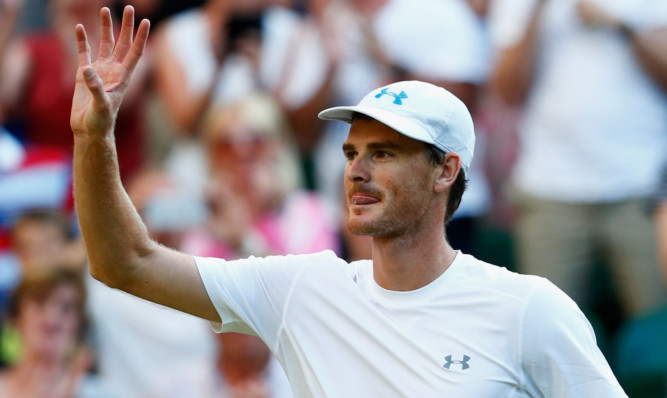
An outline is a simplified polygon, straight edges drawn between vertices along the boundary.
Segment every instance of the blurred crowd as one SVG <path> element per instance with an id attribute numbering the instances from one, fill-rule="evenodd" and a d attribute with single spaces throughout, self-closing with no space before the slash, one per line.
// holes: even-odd
<path id="1" fill-rule="evenodd" d="M 329 249 L 350 261 L 370 257 L 369 237 L 352 236 L 345 228 L 342 182 L 345 159 L 340 150 L 349 126 L 317 119 L 317 113 L 330 106 L 356 104 L 369 90 L 397 80 L 423 80 L 447 88 L 467 105 L 475 120 L 477 146 L 463 203 L 446 229 L 452 247 L 516 271 L 547 277 L 573 298 L 591 320 L 604 353 L 628 392 L 667 390 L 667 70 L 667 3 L 663 0 L 142 0 L 0 0 L 0 364 L 0 398 L 39 397 L 290 397 L 289 384 L 267 347 L 255 337 L 235 334 L 214 335 L 205 321 L 166 309 L 104 286 L 87 275 L 85 249 L 78 232 L 72 196 L 70 110 L 77 60 L 73 26 L 84 23 L 90 43 L 100 42 L 99 9 L 107 5 L 118 22 L 123 5 L 132 4 L 138 16 L 153 22 L 147 51 L 135 72 L 117 120 L 116 141 L 123 184 L 155 241 L 194 255 L 226 258 L 314 252 Z"/>

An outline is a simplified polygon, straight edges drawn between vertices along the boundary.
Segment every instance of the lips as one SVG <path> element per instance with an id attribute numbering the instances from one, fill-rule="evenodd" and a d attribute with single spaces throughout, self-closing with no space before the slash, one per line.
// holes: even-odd
<path id="1" fill-rule="evenodd" d="M 350 203 L 354 204 L 355 205 L 368 205 L 380 202 L 381 201 L 377 198 L 373 196 L 361 194 L 355 194 L 350 196 Z"/>

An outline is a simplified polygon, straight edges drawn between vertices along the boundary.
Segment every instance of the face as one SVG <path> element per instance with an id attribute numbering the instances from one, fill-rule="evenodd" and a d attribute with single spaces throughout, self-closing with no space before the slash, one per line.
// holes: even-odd
<path id="1" fill-rule="evenodd" d="M 211 172 L 236 195 L 249 203 L 251 207 L 258 210 L 272 207 L 276 197 L 280 197 L 280 179 L 277 174 L 278 145 L 274 138 L 269 135 L 273 133 L 254 129 L 242 120 L 230 120 L 218 126 L 216 130 L 211 133 L 209 143 L 209 153 Z"/>
<path id="2" fill-rule="evenodd" d="M 349 135 L 343 147 L 347 162 L 344 181 L 348 208 L 348 228 L 353 234 L 369 235 L 379 238 L 390 238 L 402 236 L 420 229 L 427 217 L 432 218 L 429 212 L 434 200 L 434 182 L 438 172 L 427 157 L 425 144 L 407 137 L 381 123 L 374 120 L 359 120 L 352 123 Z"/>
<path id="3" fill-rule="evenodd" d="M 77 289 L 73 286 L 68 284 L 60 284 L 42 301 L 33 298 L 26 298 L 20 305 L 16 322 L 24 345 L 24 349 L 27 355 L 34 355 L 55 360 L 63 359 L 69 348 L 75 343 L 81 322 L 81 317 L 79 304 L 81 299 Z"/>
<path id="4" fill-rule="evenodd" d="M 213 167 L 244 173 L 250 172 L 270 154 L 268 138 L 264 135 L 240 123 L 235 125 L 226 126 L 218 131 L 211 142 L 211 160 L 214 162 Z"/>
<path id="5" fill-rule="evenodd" d="M 13 234 L 13 243 L 14 249 L 23 264 L 26 268 L 48 266 L 60 260 L 67 242 L 67 238 L 58 226 L 51 223 L 34 221 L 22 221 L 17 225 Z"/>

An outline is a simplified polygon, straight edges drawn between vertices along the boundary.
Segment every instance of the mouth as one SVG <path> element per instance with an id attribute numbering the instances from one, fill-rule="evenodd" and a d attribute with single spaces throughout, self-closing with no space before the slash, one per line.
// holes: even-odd
<path id="1" fill-rule="evenodd" d="M 354 192 L 349 195 L 349 203 L 353 205 L 360 206 L 370 205 L 378 203 L 381 201 L 379 197 L 374 194 L 372 194 L 361 192 Z"/>
<path id="2" fill-rule="evenodd" d="M 350 203 L 358 206 L 363 205 L 369 205 L 380 202 L 379 201 L 379 199 L 370 196 L 364 195 L 353 195 L 350 199 Z"/>

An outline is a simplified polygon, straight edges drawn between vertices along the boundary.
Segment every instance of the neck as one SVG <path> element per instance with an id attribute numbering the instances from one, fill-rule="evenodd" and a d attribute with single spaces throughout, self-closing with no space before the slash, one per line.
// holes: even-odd
<path id="1" fill-rule="evenodd" d="M 38 397 L 68 397 L 73 396 L 68 388 L 70 381 L 63 361 L 52 358 L 46 358 L 31 356 L 26 356 L 7 372 L 6 381 L 3 392 L 10 396 L 18 398 L 25 397 L 29 398 Z"/>
<path id="2" fill-rule="evenodd" d="M 430 231 L 423 231 L 415 235 L 392 238 L 374 238 L 372 246 L 373 269 L 375 282 L 385 289 L 397 291 L 409 291 L 418 289 L 427 285 L 432 282 L 448 269 L 456 256 L 456 252 L 447 242 L 441 228 L 435 228 Z"/>

